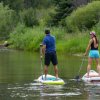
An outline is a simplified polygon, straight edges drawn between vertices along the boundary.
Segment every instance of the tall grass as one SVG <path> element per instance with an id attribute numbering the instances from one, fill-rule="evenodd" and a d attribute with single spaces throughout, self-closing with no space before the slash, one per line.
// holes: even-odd
<path id="1" fill-rule="evenodd" d="M 19 24 L 21 25 L 18 25 L 18 26 L 13 33 L 10 34 L 10 42 L 13 43 L 13 47 L 19 49 L 28 50 L 32 51 L 33 49 L 34 51 L 38 49 L 39 47 L 39 43 L 42 41 L 43 35 L 41 32 L 42 32 L 42 29 L 37 27 L 33 27 L 33 30 L 32 28 L 28 28 L 23 25 Z"/>
<path id="2" fill-rule="evenodd" d="M 53 34 L 56 38 L 56 46 L 57 52 L 73 53 L 80 53 L 85 52 L 85 50 L 87 46 L 89 39 L 90 39 L 89 34 L 90 31 L 84 32 L 83 33 L 71 34 L 66 33 L 65 29 L 61 27 L 52 27 L 51 30 L 51 34 Z M 10 34 L 10 42 L 13 43 L 13 47 L 19 49 L 31 51 L 39 51 L 39 44 L 43 41 L 44 35 L 45 37 L 44 30 L 46 28 L 42 27 L 38 27 L 28 28 L 21 24 L 20 24 L 15 30 L 14 32 Z M 100 30 L 99 25 L 100 23 L 99 23 L 93 28 L 97 33 L 97 37 L 99 37 L 100 35 Z"/>
<path id="3" fill-rule="evenodd" d="M 72 53 L 70 54 L 75 53 L 85 52 L 86 47 L 88 43 L 89 37 L 88 35 L 84 33 L 84 35 L 81 33 L 80 33 L 76 35 L 71 36 L 73 35 L 69 35 L 69 37 L 67 34 L 68 38 L 69 39 L 64 39 L 60 40 L 57 44 L 57 50 L 60 51 L 68 53 Z"/>
<path id="4" fill-rule="evenodd" d="M 90 39 L 89 34 L 90 31 L 84 32 L 83 33 L 71 34 L 66 33 L 65 29 L 61 27 L 52 27 L 51 30 L 51 34 L 53 34 L 56 38 L 56 46 L 57 52 L 62 52 L 69 53 L 73 54 L 71 53 L 80 53 L 85 52 L 85 50 L 87 46 L 89 39 Z M 15 29 L 15 31 L 14 32 L 10 34 L 10 42 L 13 43 L 12 47 L 15 48 L 24 50 L 33 51 L 39 51 L 39 44 L 43 41 L 44 35 L 45 37 L 44 30 L 46 28 L 42 27 L 38 27 L 28 28 L 21 24 Z M 100 23 L 99 23 L 92 29 L 96 31 L 97 35 L 98 38 L 100 35 L 100 26 L 99 28 Z"/>
<path id="5" fill-rule="evenodd" d="M 38 27 L 28 28 L 24 26 L 26 25 L 20 24 L 16 27 L 16 28 L 14 32 L 10 34 L 10 42 L 13 43 L 13 47 L 19 49 L 33 51 L 38 51 L 39 49 L 39 44 L 42 42 L 45 35 L 44 32 L 45 28 L 43 27 Z M 51 28 L 51 34 L 55 35 L 55 36 L 58 42 L 64 33 L 65 35 L 64 29 L 55 27 L 53 28 Z"/>

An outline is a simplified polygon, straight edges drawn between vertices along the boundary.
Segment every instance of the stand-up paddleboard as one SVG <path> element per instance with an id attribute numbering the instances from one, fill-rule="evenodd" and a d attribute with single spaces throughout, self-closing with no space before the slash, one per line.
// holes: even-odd
<path id="1" fill-rule="evenodd" d="M 82 80 L 85 82 L 100 82 L 100 78 L 99 74 L 95 71 L 94 70 L 90 70 L 89 75 L 89 77 L 87 77 L 87 72 L 82 78 Z"/>
<path id="2" fill-rule="evenodd" d="M 45 79 L 45 75 L 41 75 L 37 80 L 34 81 L 39 82 L 43 84 L 54 85 L 64 85 L 65 84 L 64 80 L 60 78 L 56 78 L 55 76 L 47 74 Z"/>

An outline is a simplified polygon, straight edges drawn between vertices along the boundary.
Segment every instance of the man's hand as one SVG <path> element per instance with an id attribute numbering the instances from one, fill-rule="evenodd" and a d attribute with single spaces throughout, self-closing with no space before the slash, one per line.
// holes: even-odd
<path id="1" fill-rule="evenodd" d="M 42 59 L 43 57 L 41 54 L 40 58 Z"/>

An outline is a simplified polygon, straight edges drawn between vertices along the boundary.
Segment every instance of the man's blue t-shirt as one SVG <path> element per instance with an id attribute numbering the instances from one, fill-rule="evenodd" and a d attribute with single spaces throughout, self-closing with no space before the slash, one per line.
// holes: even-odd
<path id="1" fill-rule="evenodd" d="M 55 37 L 49 34 L 48 34 L 44 37 L 43 41 L 43 45 L 46 45 L 46 53 L 55 52 L 56 51 L 55 48 Z"/>

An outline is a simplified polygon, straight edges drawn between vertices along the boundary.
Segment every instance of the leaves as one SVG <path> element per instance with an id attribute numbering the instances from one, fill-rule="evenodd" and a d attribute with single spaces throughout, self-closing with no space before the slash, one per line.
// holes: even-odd
<path id="1" fill-rule="evenodd" d="M 13 30 L 16 25 L 16 20 L 17 22 L 15 15 L 16 17 L 16 13 L 12 10 L 8 8 L 10 7 L 6 6 L 4 7 L 2 3 L 0 3 L 0 36 L 5 37 L 3 36 L 7 37 L 12 30 Z"/>

